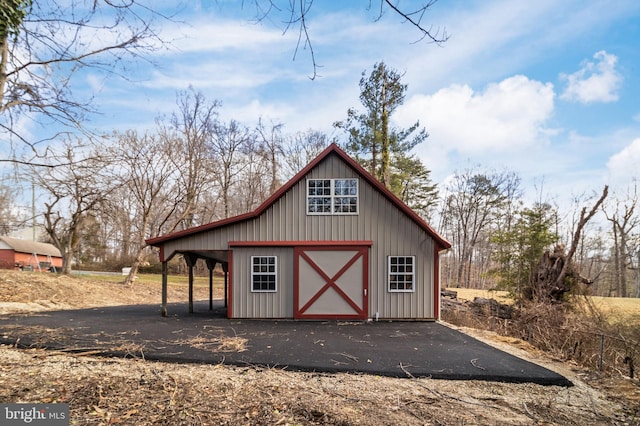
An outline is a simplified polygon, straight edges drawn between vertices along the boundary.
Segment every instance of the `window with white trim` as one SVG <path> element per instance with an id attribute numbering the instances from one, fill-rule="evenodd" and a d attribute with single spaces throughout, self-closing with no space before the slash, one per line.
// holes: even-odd
<path id="1" fill-rule="evenodd" d="M 251 292 L 277 292 L 277 257 L 273 256 L 251 256 Z"/>
<path id="2" fill-rule="evenodd" d="M 345 214 L 358 214 L 358 179 L 307 179 L 307 213 L 314 215 Z"/>
<path id="3" fill-rule="evenodd" d="M 388 256 L 388 286 L 389 292 L 413 292 L 415 288 L 415 256 Z"/>

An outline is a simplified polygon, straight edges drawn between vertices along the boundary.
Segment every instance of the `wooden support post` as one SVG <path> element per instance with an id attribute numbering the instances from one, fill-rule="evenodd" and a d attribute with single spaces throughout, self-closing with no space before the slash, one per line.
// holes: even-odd
<path id="1" fill-rule="evenodd" d="M 206 262 L 208 268 L 209 274 L 209 310 L 212 311 L 213 309 L 213 272 L 215 268 L 216 264 L 216 262 L 215 261 L 211 259 L 207 259 Z"/>
<path id="2" fill-rule="evenodd" d="M 194 278 L 193 273 L 193 266 L 190 266 L 189 269 L 189 313 L 193 313 L 194 312 L 193 303 L 193 282 Z"/>
<path id="3" fill-rule="evenodd" d="M 188 295 L 189 299 L 188 304 L 188 313 L 194 313 L 193 302 L 193 290 L 194 278 L 193 269 L 197 261 L 197 256 L 192 255 L 188 254 L 184 254 L 184 258 L 186 262 L 189 269 L 188 284 Z"/>
<path id="4" fill-rule="evenodd" d="M 166 317 L 167 315 L 167 301 L 168 285 L 167 262 L 163 260 L 162 265 L 162 301 L 161 316 Z"/>
<path id="5" fill-rule="evenodd" d="M 221 263 L 224 274 L 224 307 L 227 308 L 228 306 L 228 293 L 227 295 L 228 287 L 228 263 L 225 262 Z"/>
<path id="6" fill-rule="evenodd" d="M 210 268 L 209 271 L 209 311 L 213 310 L 213 270 L 215 266 L 214 264 L 214 267 Z"/>

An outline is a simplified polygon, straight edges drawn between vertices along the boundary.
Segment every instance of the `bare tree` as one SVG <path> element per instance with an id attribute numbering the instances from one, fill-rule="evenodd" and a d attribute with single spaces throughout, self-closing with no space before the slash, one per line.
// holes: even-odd
<path id="1" fill-rule="evenodd" d="M 220 200 L 222 204 L 222 218 L 226 218 L 234 214 L 245 213 L 232 208 L 232 188 L 239 182 L 239 178 L 248 164 L 243 157 L 252 147 L 255 136 L 249 128 L 232 119 L 228 124 L 220 123 L 216 126 L 214 137 L 210 144 L 210 156 L 215 159 L 214 166 L 217 181 L 220 193 Z"/>
<path id="2" fill-rule="evenodd" d="M 11 179 L 7 176 L 0 176 L 0 235 L 6 235 L 12 231 L 17 229 L 21 225 L 25 223 L 27 218 L 25 216 L 17 207 L 16 203 L 17 189 L 16 185 L 11 183 Z"/>
<path id="3" fill-rule="evenodd" d="M 166 146 L 171 146 L 171 160 L 180 172 L 177 176 L 179 180 L 179 189 L 184 195 L 180 213 L 183 218 L 181 225 L 184 229 L 196 225 L 196 213 L 201 195 L 205 192 L 212 189 L 213 179 L 211 171 L 211 159 L 207 148 L 211 143 L 218 121 L 218 109 L 222 103 L 216 100 L 208 102 L 203 94 L 190 88 L 177 94 L 177 112 L 173 113 L 167 126 L 163 121 L 158 120 L 159 134 Z"/>
<path id="4" fill-rule="evenodd" d="M 236 194 L 232 207 L 232 211 L 239 213 L 248 212 L 253 210 L 275 191 L 273 189 L 273 164 L 269 155 L 265 155 L 262 147 L 255 149 L 251 149 L 251 141 L 245 149 L 245 152 L 241 155 L 242 163 L 246 165 L 241 169 L 233 192 Z"/>
<path id="5" fill-rule="evenodd" d="M 256 21 L 262 21 L 274 15 L 282 15 L 281 19 L 285 26 L 284 32 L 296 30 L 298 34 L 294 56 L 294 60 L 300 49 L 308 50 L 313 68 L 311 79 L 316 79 L 319 65 L 317 61 L 310 31 L 309 20 L 314 0 L 292 0 L 288 1 L 266 0 L 253 0 Z M 418 41 L 423 40 L 440 45 L 446 42 L 449 37 L 446 31 L 423 23 L 428 10 L 433 7 L 437 0 L 427 0 L 420 2 L 416 5 L 408 6 L 401 4 L 400 0 L 380 0 L 376 1 L 370 0 L 368 8 L 376 10 L 376 21 L 380 20 L 388 10 L 400 17 L 402 21 L 414 27 L 418 34 Z"/>
<path id="6" fill-rule="evenodd" d="M 628 189 L 625 199 L 616 198 L 614 205 L 609 207 L 609 211 L 603 206 L 603 210 L 608 221 L 611 223 L 613 236 L 613 255 L 614 277 L 613 282 L 616 296 L 621 297 L 628 297 L 627 271 L 632 266 L 634 261 L 633 257 L 637 250 L 637 247 L 631 247 L 630 244 L 633 240 L 632 236 L 634 231 L 640 224 L 640 217 L 637 213 L 638 195 L 637 182 L 634 181 L 633 187 Z"/>
<path id="7" fill-rule="evenodd" d="M 282 178 L 287 180 L 292 177 L 325 149 L 328 147 L 330 142 L 328 136 L 321 132 L 310 129 L 304 132 L 298 132 L 286 138 L 285 137 L 284 155 L 286 159 L 283 163 Z"/>
<path id="8" fill-rule="evenodd" d="M 62 273 L 69 274 L 79 246 L 86 219 L 119 183 L 110 174 L 109 160 L 92 144 L 67 141 L 58 151 L 50 150 L 48 157 L 42 160 L 57 167 L 41 167 L 31 166 L 30 177 L 45 194 L 44 228 L 51 241 L 61 252 L 63 259 Z"/>
<path id="9" fill-rule="evenodd" d="M 128 190 L 128 194 L 131 204 L 130 216 L 134 238 L 131 243 L 135 246 L 135 255 L 129 275 L 125 278 L 125 284 L 132 284 L 139 267 L 145 260 L 146 238 L 175 230 L 177 226 L 184 218 L 184 214 L 177 213 L 184 201 L 185 193 L 178 188 L 178 172 L 175 168 L 175 161 L 171 156 L 171 144 L 160 138 L 148 135 L 139 136 L 135 131 L 128 131 L 123 134 L 117 135 L 118 139 L 109 149 L 109 154 L 117 162 L 120 179 Z"/>
<path id="10" fill-rule="evenodd" d="M 552 251 L 548 250 L 544 253 L 531 277 L 528 288 L 523 289 L 522 298 L 524 300 L 546 303 L 551 302 L 563 302 L 564 294 L 573 291 L 580 283 L 590 285 L 592 280 L 581 275 L 573 260 L 581 241 L 584 228 L 601 207 L 608 194 L 608 187 L 605 186 L 601 195 L 589 211 L 585 206 L 581 209 L 579 218 L 574 227 L 569 250 L 565 253 L 564 245 L 559 245 Z"/>
<path id="11" fill-rule="evenodd" d="M 132 213 L 136 211 L 136 200 L 131 196 L 129 186 L 124 184 L 110 193 L 108 198 L 100 205 L 96 214 L 98 220 L 102 225 L 101 233 L 104 245 L 107 247 L 107 254 L 104 259 L 112 267 L 122 267 L 131 265 L 137 254 L 138 245 L 139 241 L 134 223 L 136 219 Z"/>
<path id="12" fill-rule="evenodd" d="M 285 126 L 281 123 L 274 124 L 273 122 L 268 127 L 261 118 L 257 126 L 256 130 L 260 138 L 259 149 L 270 163 L 270 177 L 269 192 L 274 193 L 281 184 L 279 180 L 279 173 L 280 159 L 284 153 L 284 140 L 282 134 L 282 128 Z"/>
<path id="13" fill-rule="evenodd" d="M 456 268 L 455 284 L 465 287 L 471 286 L 472 268 L 477 247 L 484 241 L 489 238 L 491 227 L 496 224 L 503 213 L 510 210 L 507 205 L 514 202 L 519 195 L 520 178 L 512 172 L 504 172 L 482 173 L 470 170 L 460 173 L 456 173 L 446 190 L 441 218 L 442 223 L 441 227 L 444 234 L 453 244 Z"/>
<path id="14" fill-rule="evenodd" d="M 154 12 L 152 8 L 138 1 L 51 0 L 47 1 L 12 0 L 1 2 L 2 19 L 0 23 L 0 127 L 6 134 L 6 140 L 12 143 L 12 157 L 0 159 L 0 161 L 18 161 L 15 156 L 18 147 L 25 148 L 24 154 L 29 156 L 27 162 L 34 163 L 34 158 L 45 156 L 47 143 L 57 136 L 54 129 L 82 129 L 85 115 L 95 110 L 90 98 L 82 98 L 72 89 L 74 79 L 82 70 L 90 69 L 106 77 L 122 69 L 126 59 L 139 57 L 146 52 L 160 48 L 164 44 L 154 28 L 156 20 L 165 18 Z M 38 140 L 34 140 L 17 124 L 22 117 L 41 125 L 39 132 L 45 135 Z M 12 17 L 5 22 L 5 16 Z"/>

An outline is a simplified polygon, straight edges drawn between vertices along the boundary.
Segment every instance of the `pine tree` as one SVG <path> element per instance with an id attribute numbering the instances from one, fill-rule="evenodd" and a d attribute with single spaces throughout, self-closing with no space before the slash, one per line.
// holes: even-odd
<path id="1" fill-rule="evenodd" d="M 430 219 L 432 211 L 436 207 L 438 196 L 437 185 L 433 183 L 430 178 L 430 172 L 417 156 L 401 153 L 395 157 L 392 165 L 391 178 L 391 190 L 395 194 L 410 207 L 425 219 Z"/>
<path id="2" fill-rule="evenodd" d="M 409 152 L 428 137 L 426 130 L 417 122 L 407 129 L 398 129 L 391 126 L 390 121 L 392 115 L 404 102 L 407 85 L 401 83 L 402 74 L 381 62 L 375 65 L 370 75 L 366 77 L 366 71 L 362 73 L 359 85 L 361 90 L 360 99 L 366 111 L 362 112 L 349 108 L 346 121 L 336 122 L 334 126 L 347 132 L 348 140 L 343 144 L 343 148 L 384 185 L 410 205 L 420 206 L 421 210 L 430 209 L 437 198 L 437 192 L 429 177 L 429 171 L 416 156 Z M 419 182 L 419 185 L 408 185 L 411 183 Z"/>
<path id="3" fill-rule="evenodd" d="M 515 222 L 511 228 L 498 231 L 492 235 L 491 240 L 495 248 L 494 259 L 499 265 L 494 272 L 499 277 L 499 287 L 510 291 L 518 300 L 521 296 L 521 291 L 531 280 L 536 267 L 545 251 L 558 241 L 559 237 L 553 230 L 556 219 L 556 213 L 548 203 L 537 203 L 531 208 L 524 208 L 517 212 Z"/>

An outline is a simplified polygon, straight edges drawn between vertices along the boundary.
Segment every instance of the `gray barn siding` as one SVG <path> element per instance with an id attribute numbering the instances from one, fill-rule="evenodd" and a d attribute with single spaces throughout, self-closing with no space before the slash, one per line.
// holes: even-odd
<path id="1" fill-rule="evenodd" d="M 236 247 L 233 251 L 233 284 L 232 315 L 236 318 L 293 318 L 293 248 L 257 247 Z M 251 256 L 266 256 L 277 256 L 277 292 L 251 292 Z"/>
<path id="2" fill-rule="evenodd" d="M 200 249 L 205 250 L 228 249 L 228 241 L 323 241 L 370 240 L 374 241 L 369 254 L 369 314 L 373 317 L 377 312 L 380 318 L 435 318 L 433 301 L 434 287 L 434 241 L 429 235 L 381 194 L 376 188 L 370 185 L 336 155 L 330 155 L 267 209 L 259 217 L 165 243 L 165 253 L 168 257 L 175 251 Z M 306 214 L 306 178 L 348 178 L 359 178 L 359 215 L 330 215 L 318 216 Z M 252 301 L 240 302 L 247 296 L 249 279 L 248 251 L 236 247 L 233 251 L 233 315 L 241 317 L 255 309 L 255 316 L 262 317 L 272 312 L 275 317 L 292 316 L 293 282 L 293 264 L 289 262 L 291 279 L 285 282 L 290 288 L 281 285 L 278 292 L 280 297 L 289 299 L 291 305 L 279 305 L 286 314 L 278 315 L 273 300 L 260 305 L 255 294 L 251 296 Z M 387 289 L 387 259 L 389 255 L 416 255 L 416 290 L 412 293 L 390 293 Z M 254 248 L 256 254 L 274 253 L 274 247 Z M 285 272 L 285 263 L 279 258 L 279 271 Z M 236 301 L 241 304 L 236 307 Z"/>

